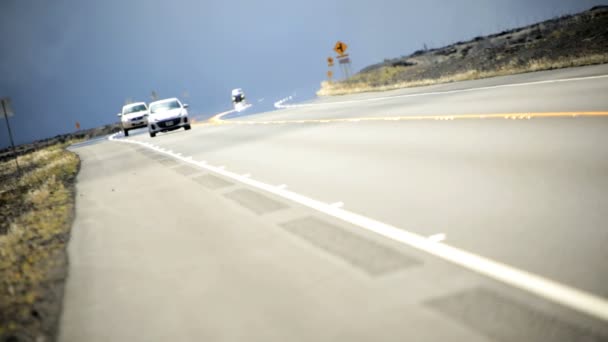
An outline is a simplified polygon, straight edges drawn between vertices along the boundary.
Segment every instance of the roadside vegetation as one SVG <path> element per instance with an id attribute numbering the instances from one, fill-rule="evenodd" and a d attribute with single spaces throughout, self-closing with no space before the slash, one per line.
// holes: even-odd
<path id="1" fill-rule="evenodd" d="M 67 141 L 82 140 L 86 140 L 107 135 L 121 131 L 120 122 L 99 127 L 87 129 L 79 130 L 75 132 L 59 135 L 52 137 L 39 140 L 31 143 L 18 145 L 15 152 L 9 147 L 0 150 L 0 162 L 10 159 L 15 153 L 19 156 L 25 155 L 45 147 L 57 144 L 63 144 Z"/>
<path id="2" fill-rule="evenodd" d="M 21 156 L 18 160 L 21 167 L 21 174 L 17 171 L 14 159 L 0 162 L 0 341 L 53 341 L 55 337 L 62 301 L 64 283 L 67 273 L 67 258 L 66 249 L 74 211 L 74 182 L 81 163 L 75 154 L 66 150 L 67 142 L 45 147 Z"/>
<path id="3" fill-rule="evenodd" d="M 484 37 L 478 37 L 466 42 L 460 42 L 441 48 L 419 50 L 408 56 L 392 59 L 367 67 L 346 80 L 334 82 L 322 82 L 321 88 L 316 94 L 320 96 L 338 95 L 374 91 L 381 91 L 459 81 L 570 67 L 608 63 L 608 6 L 600 6 L 578 14 L 554 19 L 521 28 L 506 31 Z"/>

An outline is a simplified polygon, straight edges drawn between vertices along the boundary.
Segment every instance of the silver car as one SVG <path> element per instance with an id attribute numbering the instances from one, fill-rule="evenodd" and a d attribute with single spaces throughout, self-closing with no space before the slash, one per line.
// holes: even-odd
<path id="1" fill-rule="evenodd" d="M 118 115 L 121 119 L 121 126 L 123 130 L 125 136 L 129 136 L 129 130 L 148 126 L 148 109 L 147 105 L 143 102 L 139 102 L 137 103 L 133 103 L 123 106 L 121 113 L 118 113 Z"/>
<path id="2" fill-rule="evenodd" d="M 171 98 L 153 102 L 149 104 L 148 128 L 150 137 L 155 137 L 158 132 L 164 132 L 178 129 L 183 127 L 186 131 L 191 128 L 190 122 L 188 117 L 187 104 L 183 104 L 176 98 Z"/>

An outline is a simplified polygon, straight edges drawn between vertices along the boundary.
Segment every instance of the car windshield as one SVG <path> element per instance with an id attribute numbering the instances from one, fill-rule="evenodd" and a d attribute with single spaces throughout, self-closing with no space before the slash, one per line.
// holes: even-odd
<path id="1" fill-rule="evenodd" d="M 128 107 L 125 109 L 123 114 L 136 113 L 134 112 L 146 111 L 147 107 L 143 104 L 139 104 L 141 105 L 137 105 L 129 107 Z"/>
<path id="2" fill-rule="evenodd" d="M 150 112 L 151 114 L 179 108 L 181 107 L 178 101 L 171 101 L 169 102 L 164 102 L 155 104 L 150 107 Z"/>

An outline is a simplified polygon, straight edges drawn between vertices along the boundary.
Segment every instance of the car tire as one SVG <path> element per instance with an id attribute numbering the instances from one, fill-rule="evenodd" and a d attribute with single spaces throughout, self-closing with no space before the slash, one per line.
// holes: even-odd
<path id="1" fill-rule="evenodd" d="M 189 124 L 187 125 L 185 125 L 184 128 L 186 130 L 190 130 L 191 129 L 191 125 Z"/>
<path id="2" fill-rule="evenodd" d="M 154 138 L 156 135 L 156 133 L 155 132 L 151 132 L 149 133 L 150 137 Z"/>
<path id="3" fill-rule="evenodd" d="M 128 131 L 130 130 L 127 129 L 125 129 L 123 130 L 125 138 L 127 136 L 129 136 Z"/>

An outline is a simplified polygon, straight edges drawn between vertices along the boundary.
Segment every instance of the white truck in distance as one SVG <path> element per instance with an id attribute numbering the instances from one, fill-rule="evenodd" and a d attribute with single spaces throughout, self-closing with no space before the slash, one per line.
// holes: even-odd
<path id="1" fill-rule="evenodd" d="M 237 88 L 232 90 L 231 95 L 232 93 L 232 101 L 234 108 L 237 112 L 239 112 L 249 107 L 246 100 L 245 95 L 242 89 L 241 88 Z"/>
<path id="2" fill-rule="evenodd" d="M 139 102 L 133 103 L 123 106 L 121 113 L 118 113 L 118 115 L 121 119 L 121 126 L 123 130 L 125 136 L 129 136 L 128 135 L 129 130 L 139 128 L 146 127 L 148 124 L 148 108 L 145 102 Z"/>

